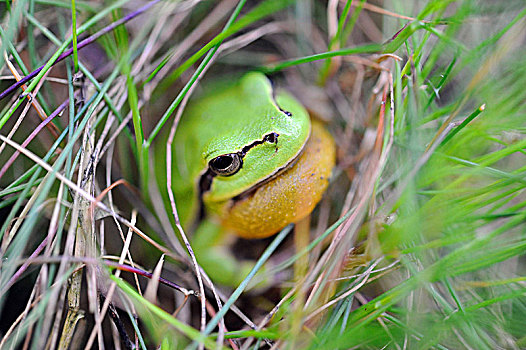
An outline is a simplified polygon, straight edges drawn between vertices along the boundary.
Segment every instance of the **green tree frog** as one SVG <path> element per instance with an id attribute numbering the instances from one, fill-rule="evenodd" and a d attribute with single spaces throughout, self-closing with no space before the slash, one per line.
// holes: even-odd
<path id="1" fill-rule="evenodd" d="M 172 187 L 181 222 L 186 230 L 193 228 L 206 217 L 212 217 L 226 230 L 244 238 L 264 238 L 276 233 L 290 223 L 296 222 L 308 215 L 319 201 L 328 184 L 328 180 L 335 161 L 335 147 L 331 137 L 321 124 L 312 122 L 305 108 L 294 98 L 284 91 L 275 91 L 267 77 L 260 73 L 253 72 L 245 75 L 233 84 L 218 88 L 191 102 L 185 111 L 178 127 L 172 147 Z M 210 238 L 198 237 L 192 242 L 197 255 L 207 259 L 213 259 L 214 254 L 199 254 L 203 244 L 213 244 Z"/>

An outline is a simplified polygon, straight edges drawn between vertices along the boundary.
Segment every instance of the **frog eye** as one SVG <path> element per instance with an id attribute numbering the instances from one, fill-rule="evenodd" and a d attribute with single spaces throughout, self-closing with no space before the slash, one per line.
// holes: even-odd
<path id="1" fill-rule="evenodd" d="M 217 175 L 225 176 L 229 176 L 234 174 L 240 170 L 242 166 L 242 160 L 241 156 L 237 153 L 230 153 L 232 154 L 227 154 L 219 156 L 213 159 L 209 163 L 209 169 Z"/>

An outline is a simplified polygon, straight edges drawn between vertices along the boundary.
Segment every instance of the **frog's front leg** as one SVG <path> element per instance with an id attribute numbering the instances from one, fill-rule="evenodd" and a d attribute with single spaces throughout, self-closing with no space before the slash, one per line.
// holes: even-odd
<path id="1" fill-rule="evenodd" d="M 239 260 L 233 253 L 231 248 L 237 238 L 233 235 L 225 231 L 225 229 L 209 220 L 205 220 L 200 223 L 191 242 L 194 251 L 199 265 L 201 266 L 212 280 L 215 283 L 234 288 L 238 286 L 249 273 L 255 264 L 255 261 L 243 260 Z M 268 284 L 268 276 L 266 276 L 266 268 L 265 266 L 257 273 L 259 283 L 256 287 L 263 287 Z"/>

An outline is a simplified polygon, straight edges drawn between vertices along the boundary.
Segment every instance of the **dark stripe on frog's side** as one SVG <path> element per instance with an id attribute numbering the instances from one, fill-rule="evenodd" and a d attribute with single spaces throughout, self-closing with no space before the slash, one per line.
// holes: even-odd
<path id="1" fill-rule="evenodd" d="M 211 170 L 210 165 L 208 165 L 206 170 L 201 176 L 199 180 L 198 187 L 198 202 L 199 208 L 198 215 L 196 219 L 197 223 L 204 219 L 206 213 L 203 199 L 203 195 L 210 190 L 212 186 L 213 179 L 218 175 Z M 275 132 L 270 133 L 265 135 L 261 140 L 257 140 L 250 144 L 243 147 L 240 151 L 235 153 L 240 157 L 241 161 L 241 165 L 239 169 L 241 169 L 243 165 L 243 159 L 249 151 L 251 149 L 254 147 L 268 142 L 276 144 L 276 152 L 278 142 L 279 134 Z M 228 176 L 236 175 L 234 174 Z"/>
<path id="2" fill-rule="evenodd" d="M 275 179 L 276 177 L 281 175 L 281 174 L 289 169 L 294 166 L 303 153 L 304 147 L 289 163 L 284 166 L 280 168 L 270 176 L 263 180 L 236 196 L 231 199 L 230 206 L 233 206 L 237 201 L 242 200 L 250 196 L 260 187 Z"/>

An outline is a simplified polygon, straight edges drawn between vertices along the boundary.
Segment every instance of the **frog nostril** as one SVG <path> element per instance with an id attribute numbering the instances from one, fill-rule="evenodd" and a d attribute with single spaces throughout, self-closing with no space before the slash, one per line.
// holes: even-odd
<path id="1" fill-rule="evenodd" d="M 283 109 L 280 107 L 278 107 L 280 111 L 286 115 L 286 116 L 291 117 L 292 117 L 292 113 L 288 111 Z"/>

